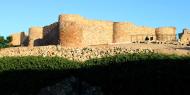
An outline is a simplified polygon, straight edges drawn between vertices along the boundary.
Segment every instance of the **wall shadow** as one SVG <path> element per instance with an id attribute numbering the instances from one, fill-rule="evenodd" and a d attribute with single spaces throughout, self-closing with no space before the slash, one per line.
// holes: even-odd
<path id="1" fill-rule="evenodd" d="M 34 46 L 42 46 L 43 44 L 43 39 L 38 39 L 34 40 Z"/>
<path id="2" fill-rule="evenodd" d="M 155 62 L 155 64 L 136 64 L 136 62 L 127 62 L 129 63 L 114 64 L 99 66 L 93 66 L 86 68 L 75 69 L 65 70 L 52 70 L 54 71 L 46 70 L 17 70 L 5 71 L 0 74 L 0 95 L 36 95 L 40 90 L 40 89 L 45 87 L 49 85 L 53 85 L 59 82 L 68 77 L 73 76 L 78 78 L 92 85 L 96 86 L 101 87 L 105 95 L 163 95 L 161 94 L 168 95 L 184 95 L 185 93 L 189 93 L 189 87 L 188 89 L 190 77 L 190 64 L 176 63 L 168 64 L 167 62 L 163 63 Z"/>
<path id="3" fill-rule="evenodd" d="M 186 50 L 190 50 L 190 47 L 185 47 L 181 48 L 177 48 L 175 49 Z"/>
<path id="4" fill-rule="evenodd" d="M 43 43 L 44 41 L 43 45 L 58 45 L 59 43 L 59 22 L 56 22 L 52 24 L 47 26 L 43 27 Z"/>

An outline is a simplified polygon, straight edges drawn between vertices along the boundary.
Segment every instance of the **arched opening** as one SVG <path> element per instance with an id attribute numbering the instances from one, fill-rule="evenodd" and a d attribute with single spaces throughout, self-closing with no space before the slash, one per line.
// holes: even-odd
<path id="1" fill-rule="evenodd" d="M 150 41 L 153 41 L 153 37 L 150 37 Z"/>
<path id="2" fill-rule="evenodd" d="M 149 41 L 149 37 L 147 36 L 146 35 L 145 41 Z"/>

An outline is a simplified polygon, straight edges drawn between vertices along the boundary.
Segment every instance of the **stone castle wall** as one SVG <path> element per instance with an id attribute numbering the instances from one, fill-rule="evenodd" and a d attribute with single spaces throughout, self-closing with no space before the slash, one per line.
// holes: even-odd
<path id="1" fill-rule="evenodd" d="M 43 45 L 55 45 L 59 44 L 59 24 L 60 23 L 56 22 L 50 25 L 46 26 L 43 27 Z"/>
<path id="2" fill-rule="evenodd" d="M 12 45 L 15 46 L 20 46 L 22 44 L 22 40 L 23 41 L 25 37 L 25 33 L 23 32 L 18 32 L 20 33 L 16 33 L 11 35 L 12 39 L 13 40 L 9 43 Z"/>
<path id="3" fill-rule="evenodd" d="M 30 47 L 35 46 L 39 46 L 43 44 L 43 40 L 42 42 L 43 36 L 43 28 L 41 27 L 31 27 L 29 30 L 29 42 L 28 46 Z"/>
<path id="4" fill-rule="evenodd" d="M 114 22 L 113 27 L 113 43 L 118 43 L 122 42 L 120 43 L 126 42 L 130 42 L 131 41 L 131 37 L 130 36 L 129 31 L 134 29 L 136 26 L 134 24 L 130 23 L 126 23 Z"/>
<path id="5" fill-rule="evenodd" d="M 59 27 L 60 39 L 60 43 L 62 46 L 71 47 L 82 46 L 83 44 L 82 40 L 83 40 L 82 36 L 82 32 L 81 28 L 78 23 L 75 22 L 78 21 L 82 21 L 82 18 L 80 16 L 76 15 L 63 15 L 65 16 L 60 15 L 59 18 Z"/>
<path id="6" fill-rule="evenodd" d="M 183 44 L 190 44 L 190 30 L 189 29 L 185 29 L 184 29 L 182 34 L 181 32 L 180 38 L 180 42 Z"/>
<path id="7" fill-rule="evenodd" d="M 79 15 L 67 15 L 63 14 L 65 15 L 60 15 L 59 18 L 58 22 L 56 22 L 50 25 L 42 27 L 33 27 L 29 29 L 28 44 L 28 46 L 32 46 L 53 45 L 57 45 L 59 44 L 66 47 L 81 47 L 95 45 L 99 45 L 113 43 L 125 43 L 138 42 L 142 42 L 146 40 L 154 41 L 158 40 L 159 41 L 175 41 L 176 39 L 176 28 L 174 27 L 168 27 L 154 28 L 142 26 L 136 26 L 135 24 L 127 22 L 117 22 L 107 21 L 89 20 Z M 26 42 L 28 41 L 23 41 Z"/>
<path id="8" fill-rule="evenodd" d="M 86 20 L 86 19 L 81 17 L 77 15 L 61 15 L 59 19 L 60 25 L 59 27 L 60 31 L 60 41 L 63 46 L 86 46 L 90 45 L 105 44 L 112 43 L 113 35 L 113 22 L 104 21 Z"/>
<path id="9" fill-rule="evenodd" d="M 157 28 L 156 31 L 157 40 L 162 41 L 176 41 L 176 28 L 174 27 L 160 27 L 162 28 Z"/>
<path id="10" fill-rule="evenodd" d="M 114 43 L 129 42 L 144 41 L 145 41 L 146 37 L 148 37 L 150 39 L 154 40 L 156 39 L 155 30 L 156 29 L 148 27 L 140 26 L 140 27 L 135 25 L 132 23 L 125 23 L 115 22 L 113 26 L 113 41 Z"/>
<path id="11" fill-rule="evenodd" d="M 101 21 L 89 20 L 85 20 L 83 24 L 82 22 L 81 25 L 83 32 L 84 44 L 87 45 L 98 45 L 112 43 L 113 41 L 113 22 L 105 21 Z"/>

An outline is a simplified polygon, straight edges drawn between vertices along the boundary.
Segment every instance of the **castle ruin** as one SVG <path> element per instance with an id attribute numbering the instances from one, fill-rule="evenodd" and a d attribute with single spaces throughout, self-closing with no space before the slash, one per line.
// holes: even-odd
<path id="1" fill-rule="evenodd" d="M 113 44 L 120 43 L 145 42 L 146 40 L 153 41 L 168 42 L 177 41 L 176 34 L 176 28 L 174 27 L 166 27 L 154 28 L 142 26 L 138 26 L 132 23 L 128 22 L 120 22 L 104 21 L 90 20 L 80 16 L 81 15 L 73 15 L 63 14 L 65 15 L 60 15 L 59 18 L 58 22 L 56 22 L 50 25 L 42 27 L 32 27 L 29 29 L 29 33 L 27 37 L 24 33 L 24 32 L 16 34 L 11 35 L 13 40 L 12 40 L 11 44 L 14 46 L 27 46 L 31 47 L 36 46 L 57 45 L 60 45 L 66 47 L 81 47 L 97 45 Z M 185 44 L 189 44 L 190 40 L 190 31 L 184 29 L 183 36 L 181 36 L 181 41 Z"/>
<path id="2" fill-rule="evenodd" d="M 183 44 L 190 44 L 190 30 L 188 29 L 184 29 L 182 33 L 179 34 L 180 42 Z"/>

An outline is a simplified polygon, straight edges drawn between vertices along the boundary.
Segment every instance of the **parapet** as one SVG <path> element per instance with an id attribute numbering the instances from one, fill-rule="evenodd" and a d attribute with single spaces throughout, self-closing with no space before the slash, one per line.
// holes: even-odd
<path id="1" fill-rule="evenodd" d="M 115 28 L 113 29 L 120 30 L 132 28 L 138 27 L 134 24 L 129 22 L 114 22 L 113 27 Z"/>
<path id="2" fill-rule="evenodd" d="M 79 15 L 69 14 L 61 14 L 63 15 L 59 15 L 59 22 L 68 21 L 72 21 L 73 22 L 84 19 L 83 17 Z"/>
<path id="3" fill-rule="evenodd" d="M 34 46 L 38 46 L 41 45 L 41 41 L 39 40 L 43 39 L 43 28 L 41 27 L 32 27 L 30 28 L 29 29 L 29 42 L 28 46 L 30 47 Z"/>

